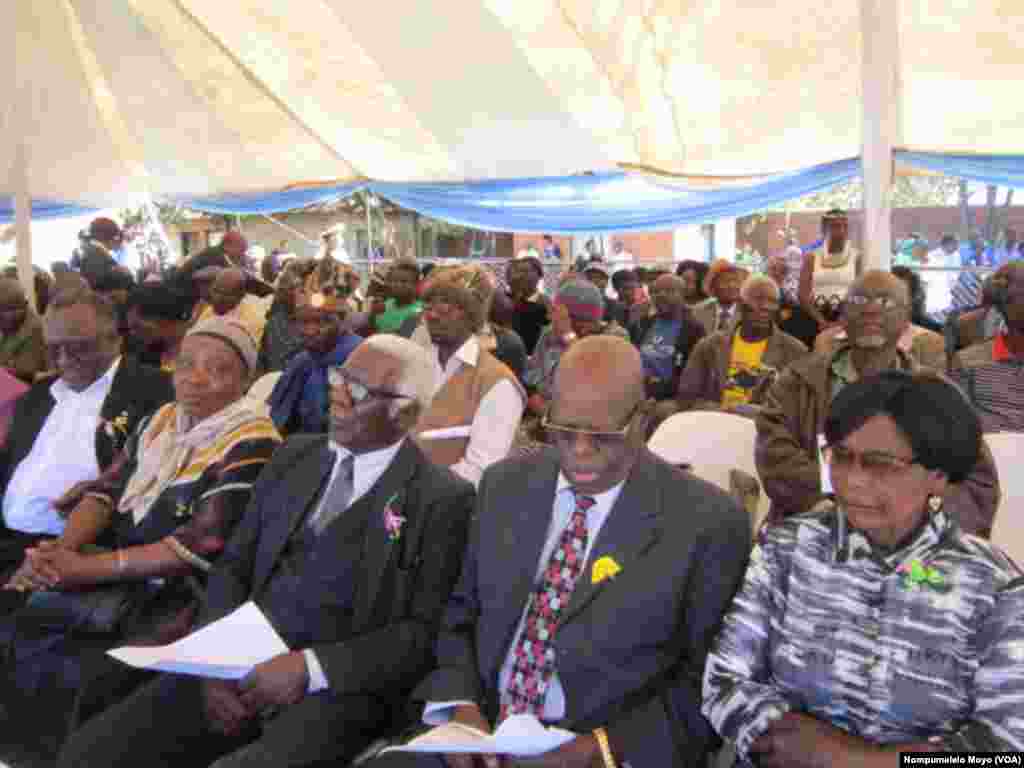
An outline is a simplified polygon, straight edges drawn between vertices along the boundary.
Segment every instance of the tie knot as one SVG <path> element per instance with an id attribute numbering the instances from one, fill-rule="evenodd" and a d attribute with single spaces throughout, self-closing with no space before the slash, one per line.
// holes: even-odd
<path id="1" fill-rule="evenodd" d="M 593 497 L 584 495 L 574 491 L 575 497 L 576 509 L 586 512 L 597 503 Z"/>

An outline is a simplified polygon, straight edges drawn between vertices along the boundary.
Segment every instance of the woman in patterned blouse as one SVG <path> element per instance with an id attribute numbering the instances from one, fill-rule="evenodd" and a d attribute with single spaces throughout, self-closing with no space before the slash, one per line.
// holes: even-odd
<path id="1" fill-rule="evenodd" d="M 942 507 L 946 487 L 963 479 L 977 461 L 982 438 L 978 419 L 958 389 L 936 375 L 891 371 L 850 385 L 836 397 L 825 425 L 826 451 L 836 496 L 834 508 L 794 517 L 764 530 L 705 669 L 703 711 L 722 737 L 735 746 L 739 761 L 765 768 L 784 766 L 897 765 L 899 751 L 1024 750 L 1024 573 L 999 547 L 959 531 L 955 510 Z"/>
<path id="2" fill-rule="evenodd" d="M 62 538 L 30 550 L 22 567 L 5 587 L 29 596 L 24 607 L 0 620 L 0 648 L 7 650 L 0 667 L 5 704 L 17 702 L 18 738 L 56 753 L 75 694 L 83 678 L 102 673 L 102 651 L 118 644 L 158 644 L 176 640 L 188 631 L 201 594 L 201 585 L 246 508 L 256 479 L 281 440 L 261 405 L 243 396 L 256 364 L 257 350 L 246 330 L 222 318 L 213 318 L 196 325 L 182 341 L 174 371 L 175 400 L 142 421 L 126 442 L 121 460 L 98 480 L 78 485 L 67 495 L 78 499 Z M 122 585 L 123 604 L 93 611 L 91 599 L 113 584 Z M 91 545 L 104 537 L 114 548 L 96 552 Z M 123 429 L 114 419 L 110 429 Z"/>

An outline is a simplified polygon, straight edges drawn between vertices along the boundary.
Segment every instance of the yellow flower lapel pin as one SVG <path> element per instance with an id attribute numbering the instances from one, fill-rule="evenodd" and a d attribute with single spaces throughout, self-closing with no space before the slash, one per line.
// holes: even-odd
<path id="1" fill-rule="evenodd" d="M 592 569 L 592 584 L 598 584 L 609 578 L 614 578 L 621 570 L 621 566 L 610 556 L 603 556 L 594 562 Z"/>

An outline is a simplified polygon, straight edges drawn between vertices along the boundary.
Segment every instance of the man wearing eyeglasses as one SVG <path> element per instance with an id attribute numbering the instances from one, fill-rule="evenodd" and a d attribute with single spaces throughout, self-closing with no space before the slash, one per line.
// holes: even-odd
<path id="1" fill-rule="evenodd" d="M 433 465 L 408 433 L 428 399 L 431 363 L 427 352 L 413 342 L 391 335 L 374 335 L 330 375 L 330 436 L 301 435 L 288 439 L 262 474 L 244 517 L 209 580 L 199 625 L 219 619 L 251 599 L 257 604 L 291 650 L 258 665 L 240 682 L 171 675 L 162 676 L 73 732 L 58 765 L 79 768 L 191 765 L 291 767 L 335 761 L 344 766 L 378 737 L 402 729 L 405 696 L 430 665 L 438 622 L 460 568 L 474 496 L 473 488 L 446 468 Z"/>
<path id="2" fill-rule="evenodd" d="M 40 379 L 17 401 L 7 440 L 0 451 L 0 488 L 3 492 L 3 522 L 0 526 L 0 585 L 7 582 L 8 573 L 21 563 L 26 548 L 46 539 L 57 539 L 59 545 L 65 545 L 66 516 L 79 497 L 68 492 L 80 483 L 94 480 L 116 460 L 139 420 L 174 397 L 170 377 L 154 368 L 141 366 L 129 358 L 121 358 L 121 340 L 117 333 L 115 307 L 85 287 L 56 294 L 42 322 L 48 355 L 58 374 Z"/>
<path id="3" fill-rule="evenodd" d="M 769 389 L 757 420 L 756 465 L 766 492 L 772 501 L 770 515 L 775 520 L 812 509 L 825 499 L 828 490 L 822 480 L 819 439 L 831 400 L 850 382 L 886 370 L 918 371 L 923 367 L 898 344 L 910 321 L 910 299 L 906 284 L 890 273 L 874 270 L 866 272 L 852 284 L 841 309 L 847 337 L 831 350 L 816 352 L 789 365 Z M 960 525 L 966 531 L 987 537 L 999 498 L 998 480 L 991 456 L 983 445 L 982 458 L 975 471 L 954 493 L 959 497 L 951 507 L 960 510 Z"/>
<path id="4" fill-rule="evenodd" d="M 716 739 L 699 712 L 701 677 L 708 646 L 743 574 L 750 546 L 750 519 L 721 491 L 655 458 L 643 445 L 648 411 L 640 353 L 625 340 L 599 335 L 577 341 L 566 352 L 556 373 L 554 399 L 544 422 L 554 446 L 527 458 L 502 461 L 484 472 L 461 579 L 448 605 L 437 647 L 438 667 L 414 692 L 412 698 L 427 701 L 423 717 L 429 725 L 451 720 L 488 732 L 509 716 L 523 714 L 574 732 L 575 738 L 560 748 L 528 762 L 532 767 L 698 766 Z M 470 768 L 498 763 L 493 756 L 448 755 L 443 758 L 388 753 L 372 765 L 379 768 L 426 767 Z"/>

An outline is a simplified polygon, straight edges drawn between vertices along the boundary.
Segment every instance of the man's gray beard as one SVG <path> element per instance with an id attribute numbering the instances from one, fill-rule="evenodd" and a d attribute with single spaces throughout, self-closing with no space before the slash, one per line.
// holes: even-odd
<path id="1" fill-rule="evenodd" d="M 878 335 L 869 335 L 860 337 L 852 341 L 853 346 L 865 349 L 879 349 L 885 347 L 889 341 L 884 336 Z"/>
<path id="2" fill-rule="evenodd" d="M 826 251 L 831 254 L 840 253 L 844 250 L 848 239 L 844 239 L 838 242 L 838 247 L 830 238 L 826 240 Z"/>

